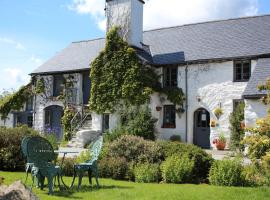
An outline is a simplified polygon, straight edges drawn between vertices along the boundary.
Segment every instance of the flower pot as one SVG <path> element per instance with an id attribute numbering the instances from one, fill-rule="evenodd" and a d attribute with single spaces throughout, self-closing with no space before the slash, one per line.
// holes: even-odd
<path id="1" fill-rule="evenodd" d="M 158 106 L 156 107 L 156 111 L 161 111 L 162 109 L 162 107 Z"/>
<path id="2" fill-rule="evenodd" d="M 219 140 L 216 144 L 217 151 L 218 150 L 224 150 L 226 146 L 226 143 L 222 142 L 219 142 Z"/>

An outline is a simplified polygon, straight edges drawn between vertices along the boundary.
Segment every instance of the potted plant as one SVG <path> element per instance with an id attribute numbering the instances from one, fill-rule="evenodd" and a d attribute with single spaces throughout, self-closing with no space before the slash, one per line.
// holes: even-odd
<path id="1" fill-rule="evenodd" d="M 215 145 L 217 150 L 224 150 L 226 146 L 226 139 L 224 135 L 225 134 L 220 134 L 219 137 L 213 140 L 213 144 Z"/>
<path id="2" fill-rule="evenodd" d="M 224 113 L 222 109 L 223 108 L 216 108 L 214 111 L 214 113 L 218 120 Z"/>

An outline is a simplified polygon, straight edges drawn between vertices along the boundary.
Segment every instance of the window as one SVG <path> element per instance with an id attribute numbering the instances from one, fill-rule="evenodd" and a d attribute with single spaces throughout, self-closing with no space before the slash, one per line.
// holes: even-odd
<path id="1" fill-rule="evenodd" d="M 26 111 L 32 111 L 33 109 L 33 97 L 32 97 L 28 98 L 28 99 L 26 103 Z"/>
<path id="2" fill-rule="evenodd" d="M 103 124 L 102 122 L 103 126 L 103 131 L 105 131 L 109 130 L 109 126 L 110 116 L 109 114 L 103 114 Z"/>
<path id="3" fill-rule="evenodd" d="M 237 100 L 233 100 L 233 111 L 235 111 L 237 107 L 241 104 L 244 104 L 245 103 L 243 99 L 235 99 Z"/>
<path id="4" fill-rule="evenodd" d="M 251 61 L 247 61 L 241 60 L 243 61 L 235 61 L 234 64 L 234 81 L 237 82 L 244 82 L 249 80 L 251 73 Z"/>
<path id="5" fill-rule="evenodd" d="M 64 83 L 64 79 L 62 75 L 55 75 L 53 78 L 53 96 L 56 97 L 62 94 L 63 90 Z"/>
<path id="6" fill-rule="evenodd" d="M 164 79 L 163 82 L 163 86 L 166 87 L 177 87 L 177 67 L 164 67 L 163 70 L 164 77 L 162 78 Z"/>
<path id="7" fill-rule="evenodd" d="M 176 119 L 176 110 L 174 105 L 165 105 L 164 108 L 164 115 L 163 124 L 163 128 L 176 128 L 175 117 Z"/>
<path id="8" fill-rule="evenodd" d="M 28 127 L 33 127 L 33 116 L 31 115 L 30 114 L 27 118 L 27 123 Z"/>

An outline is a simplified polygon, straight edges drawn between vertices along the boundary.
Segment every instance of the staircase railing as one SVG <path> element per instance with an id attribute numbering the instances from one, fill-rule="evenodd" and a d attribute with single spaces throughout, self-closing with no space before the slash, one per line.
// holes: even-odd
<path id="1" fill-rule="evenodd" d="M 71 128 L 71 132 L 75 132 L 74 131 L 78 124 L 82 119 L 81 113 L 79 110 L 74 116 L 70 122 Z M 79 116 L 80 119 L 78 119 Z"/>

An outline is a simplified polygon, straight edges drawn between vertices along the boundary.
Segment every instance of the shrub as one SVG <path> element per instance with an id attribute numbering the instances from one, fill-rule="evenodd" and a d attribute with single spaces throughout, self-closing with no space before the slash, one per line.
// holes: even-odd
<path id="1" fill-rule="evenodd" d="M 125 158 L 121 157 L 114 157 L 109 158 L 105 158 L 99 161 L 99 172 L 101 177 L 108 178 L 112 178 L 118 180 L 123 180 L 127 179 L 128 165 L 128 164 Z"/>
<path id="2" fill-rule="evenodd" d="M 56 135 L 53 133 L 51 134 L 44 134 L 43 137 L 47 140 L 49 141 L 52 146 L 54 150 L 58 150 L 59 146 L 59 143 L 58 143 Z"/>
<path id="3" fill-rule="evenodd" d="M 117 126 L 116 128 L 110 131 L 107 131 L 105 134 L 104 140 L 107 142 L 111 142 L 119 138 L 124 135 L 128 135 L 125 130 L 124 127 L 120 126 Z"/>
<path id="4" fill-rule="evenodd" d="M 243 186 L 244 184 L 244 179 L 242 174 L 243 170 L 243 168 L 242 163 L 238 160 L 230 160 L 226 159 L 228 160 L 216 161 L 215 161 L 210 170 L 209 176 L 209 180 L 212 185 L 223 186 Z"/>
<path id="5" fill-rule="evenodd" d="M 74 168 L 73 168 L 76 163 L 76 158 L 72 158 L 66 157 L 63 163 L 62 169 L 61 169 L 63 174 L 66 176 L 73 176 L 74 174 Z M 60 167 L 62 160 L 62 158 L 60 158 L 57 161 L 57 163 Z"/>
<path id="6" fill-rule="evenodd" d="M 238 149 L 243 150 L 244 148 L 242 144 L 240 143 L 243 139 L 245 135 L 245 131 L 244 130 L 241 126 L 241 124 L 244 119 L 244 110 L 245 104 L 243 103 L 239 104 L 236 109 L 231 113 L 229 118 L 230 124 L 231 137 L 230 142 L 232 150 L 233 149 Z"/>
<path id="7" fill-rule="evenodd" d="M 156 142 L 144 140 L 143 138 L 135 136 L 122 136 L 122 137 L 114 141 L 109 145 L 108 156 L 111 157 L 121 157 L 125 158 L 128 162 L 140 163 L 141 162 L 160 163 L 161 162 L 162 154 L 161 149 Z"/>
<path id="8" fill-rule="evenodd" d="M 202 182 L 206 182 L 207 180 L 209 171 L 213 160 L 209 154 L 208 154 L 202 149 L 194 145 L 181 143 L 169 142 L 163 141 L 161 141 L 157 144 L 162 148 L 162 152 L 164 157 L 163 160 L 175 154 L 179 156 L 187 155 L 190 159 L 194 160 L 194 168 L 192 173 L 193 175 L 191 178 L 191 182 L 196 183 Z"/>
<path id="9" fill-rule="evenodd" d="M 1 146 L 0 153 L 0 170 L 9 171 L 11 171 L 24 170 L 25 160 L 21 151 L 21 142 L 22 140 L 25 136 L 38 135 L 38 132 L 34 131 L 33 129 L 29 128 L 26 126 L 20 126 L 22 127 L 10 128 L 0 127 L 0 148 Z"/>
<path id="10" fill-rule="evenodd" d="M 265 185 L 266 181 L 266 179 L 262 172 L 261 166 L 257 163 L 254 163 L 246 166 L 244 166 L 243 170 L 242 175 L 244 179 L 244 185 L 247 186 L 252 187 L 257 186 L 261 186 Z"/>
<path id="11" fill-rule="evenodd" d="M 141 183 L 147 183 L 158 182 L 159 180 L 160 174 L 159 169 L 159 165 L 157 164 L 143 163 L 145 164 L 138 164 L 134 169 L 135 181 Z"/>
<path id="12" fill-rule="evenodd" d="M 163 181 L 167 183 L 185 183 L 190 182 L 191 179 L 194 166 L 194 160 L 191 160 L 188 155 L 184 155 L 180 157 L 179 155 L 174 155 L 170 157 L 169 157 L 162 163 L 161 168 Z"/>
<path id="13" fill-rule="evenodd" d="M 91 158 L 89 150 L 84 150 L 86 151 L 82 151 L 79 155 L 80 156 L 77 156 L 75 161 L 77 162 L 75 163 L 84 163 L 90 160 L 91 160 Z"/>
<path id="14" fill-rule="evenodd" d="M 181 136 L 179 135 L 173 135 L 170 137 L 170 141 L 173 142 L 181 142 Z"/>
<path id="15" fill-rule="evenodd" d="M 248 154 L 249 158 L 254 159 L 259 159 L 264 156 L 265 156 L 268 151 L 270 151 L 270 139 L 268 136 L 264 135 L 263 136 L 256 134 L 252 134 L 254 135 L 247 136 L 242 142 L 242 144 L 244 144 L 248 146 Z"/>

